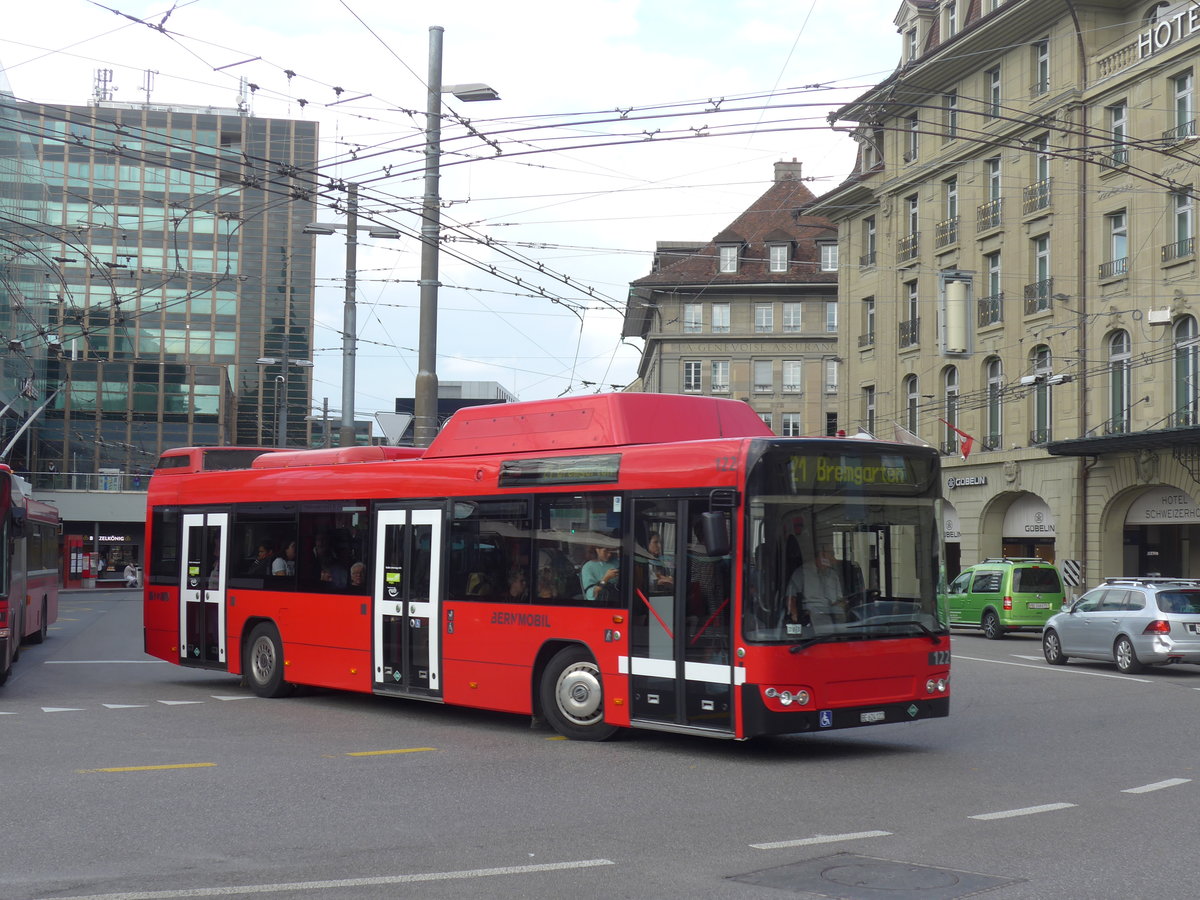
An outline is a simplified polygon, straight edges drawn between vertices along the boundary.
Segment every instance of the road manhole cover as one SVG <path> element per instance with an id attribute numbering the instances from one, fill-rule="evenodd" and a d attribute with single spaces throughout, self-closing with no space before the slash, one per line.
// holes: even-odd
<path id="1" fill-rule="evenodd" d="M 806 861 L 734 876 L 730 880 L 799 893 L 806 893 L 844 900 L 870 900 L 874 898 L 919 898 L 923 900 L 956 900 L 1011 884 L 1019 880 L 951 869 L 842 853 Z"/>

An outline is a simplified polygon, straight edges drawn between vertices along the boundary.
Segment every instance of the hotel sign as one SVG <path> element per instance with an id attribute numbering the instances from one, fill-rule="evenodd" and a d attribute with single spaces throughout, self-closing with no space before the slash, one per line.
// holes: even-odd
<path id="1" fill-rule="evenodd" d="M 1139 34 L 1137 42 L 1139 59 L 1144 59 L 1183 39 L 1189 38 L 1200 31 L 1200 9 L 1188 2 L 1185 8 L 1163 15 L 1150 27 Z"/>

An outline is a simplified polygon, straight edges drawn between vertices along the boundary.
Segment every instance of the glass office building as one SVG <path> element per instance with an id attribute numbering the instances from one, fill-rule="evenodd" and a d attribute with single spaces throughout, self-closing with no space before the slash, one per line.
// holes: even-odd
<path id="1" fill-rule="evenodd" d="M 312 360 L 314 241 L 301 230 L 315 218 L 317 123 L 253 117 L 240 110 L 101 102 L 83 107 L 8 102 L 4 111 L 36 153 L 34 191 L 43 197 L 44 211 L 26 240 L 35 247 L 27 297 L 38 313 L 11 323 L 11 334 L 46 360 L 35 387 L 42 400 L 53 398 L 32 429 L 24 464 L 35 473 L 146 473 L 164 448 L 191 445 L 276 445 L 278 424 L 285 420 L 288 445 L 304 446 L 311 371 L 287 362 Z"/>

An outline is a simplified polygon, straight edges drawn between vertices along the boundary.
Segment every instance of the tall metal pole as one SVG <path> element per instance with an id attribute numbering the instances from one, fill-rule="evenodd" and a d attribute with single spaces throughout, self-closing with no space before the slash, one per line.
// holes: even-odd
<path id="1" fill-rule="evenodd" d="M 288 361 L 284 359 L 284 374 L 275 376 L 276 411 L 277 429 L 277 442 L 276 446 L 282 448 L 287 446 L 287 387 L 288 383 L 287 372 Z"/>
<path id="2" fill-rule="evenodd" d="M 342 414 L 339 437 L 339 445 L 345 447 L 354 446 L 356 442 L 354 430 L 355 404 L 356 330 L 356 263 L 357 241 L 358 184 L 347 185 L 346 261 L 343 339 Z"/>
<path id="3" fill-rule="evenodd" d="M 429 46 L 424 193 L 422 202 L 420 297 L 418 364 L 414 394 L 414 445 L 428 447 L 437 433 L 438 379 L 436 373 L 436 358 L 440 213 L 439 182 L 442 69 L 442 37 L 444 29 L 440 26 L 430 26 Z"/>

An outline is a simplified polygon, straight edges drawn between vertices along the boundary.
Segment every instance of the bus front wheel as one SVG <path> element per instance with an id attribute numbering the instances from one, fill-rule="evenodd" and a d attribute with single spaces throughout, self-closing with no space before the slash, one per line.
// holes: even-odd
<path id="1" fill-rule="evenodd" d="M 243 667 L 243 673 L 254 693 L 263 698 L 276 698 L 285 696 L 291 692 L 292 686 L 285 682 L 283 676 L 283 656 L 282 643 L 277 629 L 271 622 L 263 622 L 256 626 L 252 631 L 246 645 Z"/>
<path id="2" fill-rule="evenodd" d="M 619 729 L 604 722 L 603 688 L 599 667 L 586 650 L 578 646 L 566 647 L 554 655 L 544 671 L 540 687 L 540 696 L 543 715 L 556 732 L 568 738 L 576 740 L 602 741 L 612 737 Z"/>

